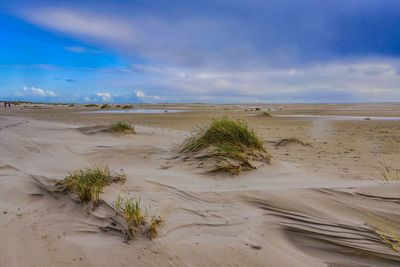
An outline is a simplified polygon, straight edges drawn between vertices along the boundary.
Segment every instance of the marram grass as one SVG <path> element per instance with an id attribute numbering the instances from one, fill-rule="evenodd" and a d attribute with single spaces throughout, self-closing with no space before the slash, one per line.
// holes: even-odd
<path id="1" fill-rule="evenodd" d="M 396 231 L 391 228 L 382 228 L 377 226 L 374 230 L 374 231 L 386 245 L 390 247 L 393 251 L 398 252 L 400 252 L 400 233 Z"/>
<path id="2" fill-rule="evenodd" d="M 263 145 L 263 143 L 258 135 L 244 122 L 240 120 L 235 120 L 225 117 L 213 120 L 210 125 L 200 129 L 198 133 L 189 138 L 184 145 L 181 152 L 190 154 L 202 152 L 202 158 L 210 158 L 215 159 L 216 165 L 211 171 L 218 172 L 226 172 L 232 174 L 237 174 L 244 170 L 255 169 L 253 161 L 269 161 L 270 157 Z"/>
<path id="3" fill-rule="evenodd" d="M 395 226 L 390 224 L 386 221 L 378 217 L 374 216 L 370 216 L 374 221 L 374 227 L 372 227 L 373 230 L 376 235 L 380 238 L 382 242 L 392 249 L 394 251 L 398 253 L 400 253 L 400 232 L 394 227 Z"/>
<path id="4" fill-rule="evenodd" d="M 83 106 L 88 107 L 98 107 L 98 105 L 96 104 L 86 104 Z"/>
<path id="5" fill-rule="evenodd" d="M 149 231 L 150 239 L 154 239 L 158 234 L 158 226 L 162 221 L 161 217 L 154 214 L 151 218 L 149 227 Z"/>
<path id="6" fill-rule="evenodd" d="M 135 131 L 134 126 L 131 125 L 127 123 L 123 122 L 119 122 L 112 124 L 110 127 L 111 132 L 115 133 L 124 134 L 135 134 Z"/>
<path id="7" fill-rule="evenodd" d="M 102 109 L 110 109 L 111 107 L 112 106 L 108 104 L 104 104 L 99 108 Z"/>
<path id="8" fill-rule="evenodd" d="M 381 176 L 382 180 L 386 183 L 389 183 L 393 181 L 400 181 L 400 169 L 395 169 L 391 168 L 386 165 L 382 163 L 381 162 L 382 167 L 381 172 Z"/>
<path id="9" fill-rule="evenodd" d="M 77 170 L 71 173 L 64 179 L 58 182 L 56 186 L 60 191 L 76 193 L 81 203 L 87 203 L 91 201 L 94 210 L 98 204 L 99 200 L 99 196 L 102 191 L 104 187 L 114 182 L 126 182 L 126 175 L 123 173 L 115 176 L 111 176 L 109 169 L 106 167 L 93 167 L 81 170 Z"/>
<path id="10" fill-rule="evenodd" d="M 125 222 L 126 226 L 128 240 L 129 240 L 135 237 L 136 232 L 143 230 L 148 233 L 150 239 L 156 238 L 158 231 L 158 226 L 161 221 L 161 217 L 154 214 L 150 219 L 150 222 L 148 219 L 147 212 L 144 212 L 141 203 L 140 197 L 132 198 L 123 198 L 119 195 L 115 203 L 115 208 L 118 214 L 122 216 Z"/>
<path id="11" fill-rule="evenodd" d="M 119 196 L 116 202 L 115 206 L 118 212 L 122 214 L 129 228 L 137 227 L 143 222 L 144 218 L 143 211 L 142 212 L 140 197 L 136 198 L 130 198 L 124 199 Z"/>

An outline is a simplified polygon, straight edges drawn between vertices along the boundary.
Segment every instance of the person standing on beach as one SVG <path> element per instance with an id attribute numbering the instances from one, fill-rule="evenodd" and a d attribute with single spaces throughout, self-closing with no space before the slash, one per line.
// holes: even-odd
<path id="1" fill-rule="evenodd" d="M 11 101 L 8 102 L 8 107 L 11 108 Z"/>
<path id="2" fill-rule="evenodd" d="M 8 102 L 4 101 L 4 107 L 7 108 L 7 103 Z"/>

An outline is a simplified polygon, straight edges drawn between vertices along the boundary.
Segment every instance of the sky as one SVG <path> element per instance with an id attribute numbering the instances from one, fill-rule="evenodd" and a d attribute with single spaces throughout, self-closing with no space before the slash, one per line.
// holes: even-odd
<path id="1" fill-rule="evenodd" d="M 0 0 L 0 99 L 50 102 L 109 103 L 158 103 L 181 102 L 234 103 L 283 103 L 400 102 L 400 0 L 232 0 L 152 0 L 133 1 L 125 0 L 94 1 L 90 0 L 80 1 Z"/>

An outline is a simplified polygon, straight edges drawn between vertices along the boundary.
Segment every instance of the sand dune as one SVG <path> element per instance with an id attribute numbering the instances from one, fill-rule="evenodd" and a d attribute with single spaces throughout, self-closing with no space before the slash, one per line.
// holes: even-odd
<path id="1" fill-rule="evenodd" d="M 310 172 L 310 167 L 276 158 L 272 164 L 236 177 L 208 175 L 176 157 L 176 147 L 190 134 L 186 131 L 144 126 L 136 126 L 137 135 L 116 136 L 103 130 L 100 124 L 87 125 L 41 121 L 25 117 L 0 116 L 0 236 L 0 266 L 396 266 L 400 264 L 400 255 L 381 239 L 374 229 L 383 225 L 400 231 L 400 182 L 383 184 L 379 179 L 359 179 L 339 177 L 329 169 Z M 82 206 L 70 196 L 52 192 L 53 184 L 73 170 L 94 164 L 107 165 L 113 171 L 124 170 L 128 177 L 127 183 L 108 186 L 101 195 L 103 203 L 95 212 Z M 150 210 L 158 212 L 163 219 L 157 238 L 152 241 L 142 235 L 126 243 L 114 209 L 114 202 L 119 194 L 126 196 L 140 196 L 143 204 Z M 316 150 L 316 148 L 298 146 L 292 149 Z"/>

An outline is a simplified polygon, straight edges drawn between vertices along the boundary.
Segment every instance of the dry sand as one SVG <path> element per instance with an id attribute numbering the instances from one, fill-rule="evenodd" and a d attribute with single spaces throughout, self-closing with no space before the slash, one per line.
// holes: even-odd
<path id="1" fill-rule="evenodd" d="M 400 233 L 400 182 L 383 183 L 380 177 L 380 161 L 393 168 L 400 168 L 400 120 L 330 120 L 322 118 L 281 117 L 275 116 L 292 114 L 303 115 L 400 116 L 400 104 L 328 105 L 184 105 L 190 112 L 157 114 L 101 114 L 81 113 L 92 109 L 79 107 L 20 105 L 0 112 L 0 266 L 400 266 L 400 253 L 393 250 L 373 231 L 376 227 Z M 208 175 L 194 165 L 176 158 L 176 148 L 190 133 L 194 125 L 208 122 L 210 118 L 224 115 L 244 119 L 259 132 L 274 159 L 274 163 L 234 177 L 219 175 Z M 106 202 L 93 212 L 73 201 L 69 195 L 54 195 L 44 190 L 38 183 L 49 184 L 66 176 L 71 171 L 95 164 L 108 166 L 115 171 L 125 170 L 129 180 L 123 185 L 115 184 L 105 188 L 100 197 Z M 157 238 L 151 241 L 141 236 L 127 243 L 117 233 L 99 230 L 110 223 L 108 219 L 114 215 L 110 208 L 119 195 L 141 196 L 142 204 L 161 215 L 163 219 Z M 137 135 L 120 136 L 94 131 L 99 125 L 121 120 L 136 124 Z M 280 139 L 295 136 L 311 145 L 306 147 L 296 143 L 280 147 L 274 146 Z M 272 110 L 273 117 L 261 116 L 262 110 Z M 168 109 L 178 105 L 143 106 Z"/>

